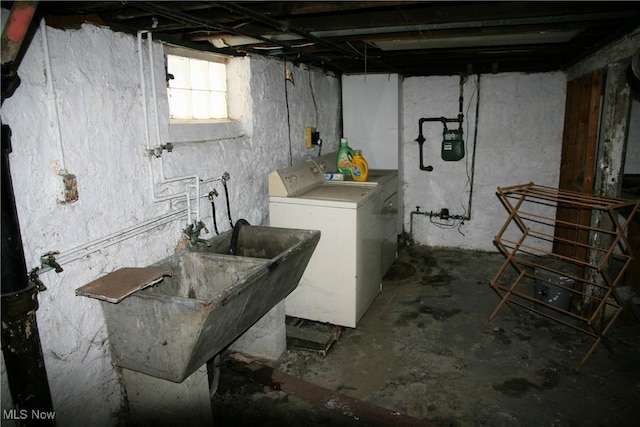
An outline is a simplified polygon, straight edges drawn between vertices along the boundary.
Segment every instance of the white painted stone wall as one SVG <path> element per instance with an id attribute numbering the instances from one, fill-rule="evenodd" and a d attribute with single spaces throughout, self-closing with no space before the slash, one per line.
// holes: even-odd
<path id="1" fill-rule="evenodd" d="M 2 121 L 13 129 L 13 153 L 9 156 L 28 270 L 38 266 L 40 256 L 47 251 L 60 251 L 62 256 L 78 246 L 185 207 L 186 197 L 154 204 L 149 159 L 145 154 L 145 124 L 143 118 L 136 37 L 85 24 L 81 29 L 65 31 L 47 28 L 66 169 L 78 177 L 79 201 L 69 204 L 59 204 L 61 154 L 56 142 L 45 73 L 42 34 L 38 30 L 18 71 L 23 83 L 1 108 Z M 304 127 L 312 122 L 322 132 L 325 152 L 337 149 L 340 132 L 340 80 L 317 69 L 310 69 L 260 57 L 235 59 L 230 67 L 230 85 L 238 94 L 231 97 L 231 110 L 240 123 L 193 129 L 168 125 L 163 62 L 160 43 L 154 49 L 162 143 L 174 142 L 174 151 L 151 161 L 156 182 L 160 176 L 160 162 L 164 162 L 165 177 L 197 175 L 202 179 L 217 177 L 227 170 L 231 176 L 229 186 L 233 219 L 245 218 L 252 224 L 268 224 L 267 173 L 317 154 L 317 149 L 307 150 L 304 146 Z M 92 299 L 75 296 L 75 289 L 122 266 L 146 266 L 175 252 L 188 219 L 184 213 L 163 225 L 63 265 L 63 273 L 47 272 L 40 277 L 49 289 L 39 295 L 38 324 L 58 425 L 115 426 L 122 409 L 123 396 L 120 381 L 110 359 L 108 339 L 99 303 Z M 215 187 L 220 192 L 218 216 L 220 232 L 228 229 L 222 185 L 210 183 L 200 186 L 204 195 Z M 186 192 L 193 180 L 155 188 L 156 195 Z M 200 199 L 201 219 L 213 234 L 210 205 L 206 197 Z M 11 405 L 3 361 L 2 384 L 2 410 Z M 284 81 L 284 67 L 293 70 L 294 83 Z"/>
<path id="2" fill-rule="evenodd" d="M 399 110 L 401 103 L 401 87 L 402 77 L 396 74 L 342 75 L 343 128 L 345 137 L 349 139 L 349 145 L 355 149 L 361 149 L 369 167 L 381 169 L 399 169 L 399 150 L 401 114 Z"/>
<path id="3" fill-rule="evenodd" d="M 480 98 L 474 186 L 471 219 L 462 224 L 414 214 L 412 231 L 414 242 L 434 246 L 442 246 L 494 251 L 493 239 L 507 218 L 507 212 L 496 197 L 496 188 L 532 182 L 553 187 L 558 185 L 566 89 L 566 79 L 563 73 L 524 74 L 506 73 L 491 75 L 482 75 L 480 79 Z M 406 78 L 403 85 L 403 135 L 402 152 L 404 168 L 402 175 L 404 188 L 404 229 L 409 232 L 412 212 L 420 205 L 420 212 L 439 212 L 443 208 L 448 208 L 451 215 L 466 215 L 469 197 L 469 180 L 474 138 L 476 99 L 476 76 L 470 77 L 464 87 L 464 128 L 467 151 L 465 158 L 457 162 L 442 161 L 440 153 L 443 127 L 441 123 L 428 123 L 423 126 L 425 165 L 432 165 L 434 169 L 430 172 L 419 170 L 419 147 L 415 140 L 418 136 L 418 119 L 425 117 L 439 117 L 456 118 L 458 113 L 459 76 Z"/>

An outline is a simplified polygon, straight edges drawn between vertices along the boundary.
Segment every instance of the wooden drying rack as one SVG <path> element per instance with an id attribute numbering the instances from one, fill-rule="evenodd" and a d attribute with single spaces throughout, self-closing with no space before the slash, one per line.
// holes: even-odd
<path id="1" fill-rule="evenodd" d="M 509 212 L 509 217 L 493 241 L 506 259 L 490 284 L 502 299 L 488 319 L 492 321 L 504 305 L 521 307 L 580 331 L 594 338 L 595 342 L 581 361 L 582 366 L 612 326 L 623 309 L 616 288 L 632 260 L 626 232 L 629 223 L 640 206 L 640 201 L 598 196 L 530 184 L 498 188 L 498 197 Z M 540 297 L 536 293 L 541 288 L 551 289 L 569 301 L 570 307 Z M 570 211 L 575 221 L 556 214 L 558 210 Z"/>

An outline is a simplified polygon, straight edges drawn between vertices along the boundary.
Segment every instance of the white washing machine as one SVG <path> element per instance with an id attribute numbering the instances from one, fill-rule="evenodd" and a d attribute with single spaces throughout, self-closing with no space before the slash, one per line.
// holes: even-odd
<path id="1" fill-rule="evenodd" d="M 269 203 L 270 225 L 277 227 L 321 230 L 320 241 L 297 288 L 286 298 L 285 305 L 286 314 L 290 316 L 354 328 L 381 290 L 383 276 L 395 258 L 397 251 L 397 188 L 398 182 L 396 170 L 371 170 L 368 183 L 325 181 L 323 158 L 313 160 L 272 172 L 269 176 Z"/>

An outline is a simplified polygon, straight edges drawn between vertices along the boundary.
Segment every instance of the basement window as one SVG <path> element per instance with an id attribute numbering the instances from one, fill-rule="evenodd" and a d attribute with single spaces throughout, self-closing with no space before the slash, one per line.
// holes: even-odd
<path id="1" fill-rule="evenodd" d="M 227 59 L 223 56 L 187 49 L 165 46 L 167 75 L 167 89 L 170 118 L 172 122 L 212 122 L 229 120 L 227 102 L 228 98 L 227 89 Z"/>

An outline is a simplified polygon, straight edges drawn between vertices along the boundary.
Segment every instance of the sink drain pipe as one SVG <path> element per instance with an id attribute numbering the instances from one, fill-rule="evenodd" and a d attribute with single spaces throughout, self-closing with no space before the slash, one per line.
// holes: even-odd
<path id="1" fill-rule="evenodd" d="M 250 226 L 249 222 L 242 218 L 236 222 L 236 223 L 232 231 L 232 235 L 230 245 L 229 254 L 233 255 L 237 255 L 239 249 L 237 248 L 240 230 L 244 226 Z"/>

